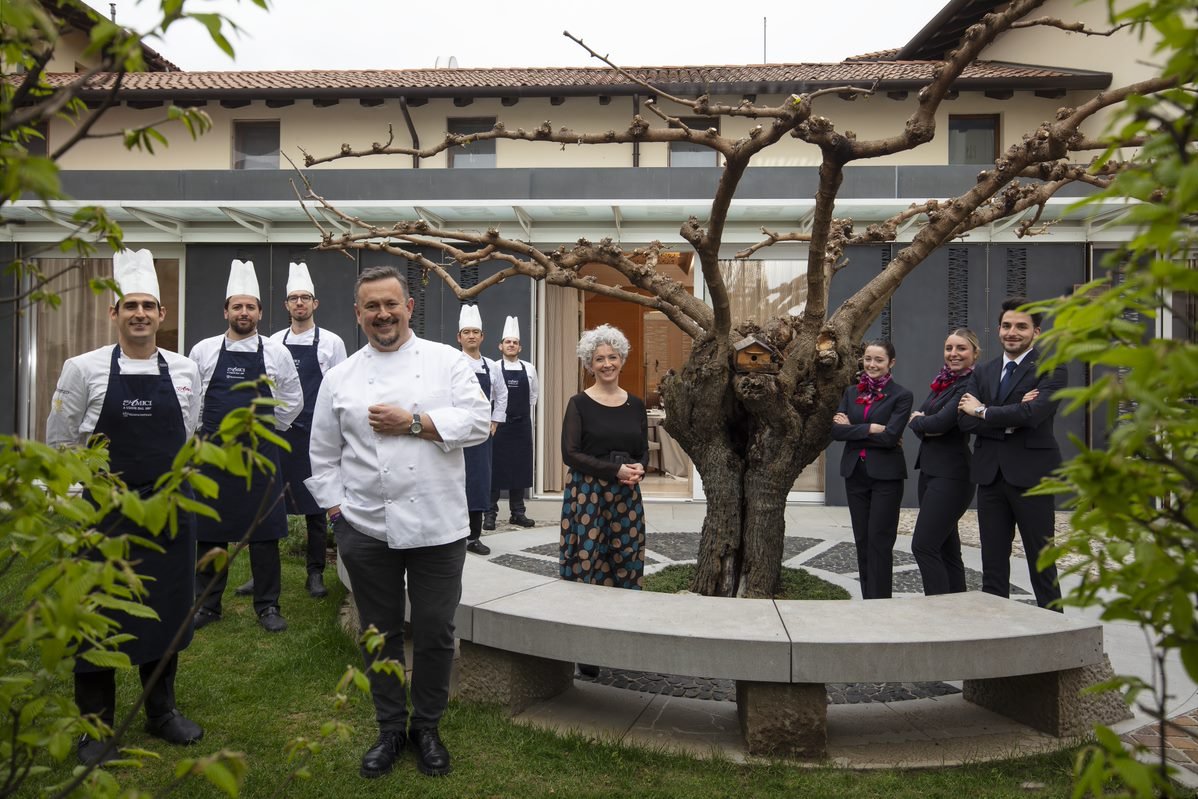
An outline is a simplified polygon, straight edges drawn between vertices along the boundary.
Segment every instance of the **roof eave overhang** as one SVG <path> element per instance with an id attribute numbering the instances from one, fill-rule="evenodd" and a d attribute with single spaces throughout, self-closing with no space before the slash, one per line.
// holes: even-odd
<path id="1" fill-rule="evenodd" d="M 643 95 L 647 93 L 643 87 L 633 84 L 606 86 L 560 86 L 396 87 L 346 88 L 338 87 L 310 88 L 135 89 L 123 89 L 118 96 L 121 101 L 273 100 L 330 100 L 496 98 L 586 97 Z M 875 82 L 867 80 L 697 83 L 656 84 L 658 88 L 676 96 L 721 95 L 779 95 L 802 94 L 830 88 L 875 88 L 879 91 L 917 91 L 929 83 L 925 79 L 889 79 Z M 1010 91 L 1099 90 L 1109 87 L 1112 81 L 1111 73 L 1076 73 L 1062 76 L 1014 78 L 963 78 L 955 82 L 952 88 L 957 91 Z M 79 94 L 82 100 L 100 100 L 108 97 L 105 89 L 86 89 Z"/>

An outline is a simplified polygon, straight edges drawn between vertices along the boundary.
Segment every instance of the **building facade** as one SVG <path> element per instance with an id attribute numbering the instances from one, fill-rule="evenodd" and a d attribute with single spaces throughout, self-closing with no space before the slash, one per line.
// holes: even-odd
<path id="1" fill-rule="evenodd" d="M 610 70 L 593 68 L 400 70 L 375 72 L 193 72 L 161 70 L 124 76 L 120 99 L 101 124 L 106 129 L 131 127 L 160 118 L 167 104 L 204 107 L 213 129 L 193 142 L 180 130 L 170 131 L 171 145 L 152 155 L 124 150 L 118 138 L 85 142 L 60 160 L 64 190 L 77 200 L 45 206 L 31 199 L 4 207 L 0 243 L 4 255 L 47 259 L 78 205 L 101 205 L 123 226 L 128 247 L 150 247 L 156 255 L 170 317 L 161 345 L 181 351 L 226 327 L 220 309 L 230 259 L 253 260 L 262 282 L 267 333 L 287 325 L 283 301 L 288 262 L 307 261 L 322 301 L 317 320 L 354 346 L 363 344 L 354 322 L 351 287 L 360 268 L 397 260 L 378 253 L 314 253 L 317 232 L 296 197 L 294 162 L 387 141 L 414 148 L 494 126 L 533 129 L 545 123 L 583 133 L 626 128 L 638 114 L 656 127 L 666 124 L 647 112 L 645 89 Z M 453 149 L 423 161 L 400 155 L 343 159 L 306 170 L 315 190 L 349 214 L 379 224 L 420 217 L 442 228 L 499 229 L 547 250 L 576 240 L 611 238 L 627 251 L 657 240 L 672 248 L 661 267 L 701 297 L 704 291 L 678 227 L 688 216 L 706 217 L 721 171 L 715 152 L 687 145 L 641 143 L 576 146 L 492 140 Z M 1027 29 L 1000 38 L 961 78 L 938 114 L 936 139 L 917 149 L 848 168 L 836 213 L 861 225 L 887 218 L 914 202 L 960 194 L 1007 147 L 1041 122 L 1099 90 L 1147 77 L 1146 44 L 1129 34 L 1097 41 L 1058 30 Z M 1128 238 L 1115 207 L 1069 208 L 1081 189 L 1052 199 L 1044 217 L 1056 222 L 1047 234 L 1030 240 L 1015 236 L 1016 219 L 994 224 L 938 251 L 908 278 L 871 332 L 894 340 L 899 353 L 897 379 L 917 390 L 937 372 L 945 330 L 965 324 L 994 347 L 997 306 L 1009 294 L 1062 295 L 1097 274 L 1104 254 Z M 562 488 L 559 431 L 564 403 L 583 383 L 572 346 L 582 328 L 609 321 L 629 333 L 634 353 L 625 371 L 629 389 L 653 402 L 660 377 L 685 361 L 690 342 L 659 313 L 516 277 L 489 289 L 479 300 L 486 333 L 484 352 L 494 357 L 506 314 L 520 317 L 526 357 L 538 366 L 544 387 L 537 420 L 537 493 L 550 494 Z M 779 105 L 790 95 L 839 86 L 873 87 L 870 97 L 821 97 L 817 112 L 864 139 L 899 131 L 936 64 L 967 26 L 996 3 L 954 0 L 905 47 L 831 64 L 647 67 L 632 71 L 675 95 Z M 738 317 L 801 309 L 807 256 L 805 244 L 780 244 L 742 260 L 733 254 L 761 238 L 761 229 L 801 229 L 813 209 L 819 152 L 789 138 L 759 156 L 741 183 L 725 234 L 725 266 Z M 0 429 L 40 438 L 57 372 L 65 358 L 109 341 L 105 302 L 85 291 L 67 291 L 60 312 L 35 311 L 5 320 L 0 364 L 17 377 L 0 396 Z M 453 344 L 460 302 L 434 276 L 425 281 L 415 267 L 407 267 L 418 304 L 413 324 L 421 336 Z M 881 267 L 916 231 L 908 228 L 893 245 L 855 248 L 832 284 L 833 307 Z M 701 498 L 701 480 L 665 439 L 656 477 L 646 488 L 647 498 Z M 795 500 L 843 502 L 842 487 L 821 462 L 810 466 L 795 486 Z M 1043 13 L 1105 27 L 1105 4 L 1050 0 Z M 689 126 L 718 124 L 725 135 L 747 134 L 753 119 L 688 120 Z M 1091 437 L 1085 416 L 1067 417 L 1059 432 Z M 110 256 L 88 262 L 83 278 L 111 273 Z M 460 275 L 466 286 L 500 268 L 496 262 Z M 49 144 L 70 134 L 64 122 L 49 128 Z M 597 265 L 590 270 L 601 283 L 619 277 Z M 329 229 L 345 228 L 337 220 L 320 217 Z M 661 104 L 667 115 L 691 113 Z M 103 95 L 102 81 L 88 99 Z"/>

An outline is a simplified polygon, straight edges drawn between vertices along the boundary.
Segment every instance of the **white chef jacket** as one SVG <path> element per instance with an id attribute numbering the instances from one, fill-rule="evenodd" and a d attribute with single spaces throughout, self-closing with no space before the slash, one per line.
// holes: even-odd
<path id="1" fill-rule="evenodd" d="M 459 350 L 412 336 L 395 352 L 379 352 L 368 344 L 324 376 L 314 412 L 309 450 L 312 475 L 304 484 L 322 509 L 339 506 L 346 520 L 359 532 L 386 542 L 391 549 L 402 549 L 440 545 L 466 537 L 468 528 L 463 448 L 484 442 L 489 434 L 490 406 L 467 360 Z M 368 407 L 385 402 L 430 417 L 443 440 L 439 442 L 406 435 L 376 434 L 369 424 Z"/>
<path id="2" fill-rule="evenodd" d="M 516 362 L 509 362 L 505 357 L 500 360 L 503 370 L 520 371 L 522 364 L 526 371 L 529 383 L 529 395 L 530 405 L 528 417 L 535 420 L 535 407 L 538 401 L 539 395 L 539 379 L 535 366 L 529 362 L 518 358 Z"/>
<path id="3" fill-rule="evenodd" d="M 287 430 L 303 408 L 302 386 L 291 354 L 285 347 L 263 337 L 263 353 L 267 376 L 273 383 L 273 398 L 283 403 L 274 409 L 277 431 Z M 227 349 L 234 352 L 256 352 L 258 348 L 259 333 L 238 341 L 228 340 L 225 333 L 199 341 L 192 349 L 188 357 L 197 364 L 201 376 L 200 411 L 202 419 L 203 398 L 216 367 L 223 340 Z"/>
<path id="4" fill-rule="evenodd" d="M 317 346 L 317 358 L 322 375 L 327 373 L 329 369 L 345 360 L 347 356 L 346 348 L 340 336 L 325 328 L 320 328 L 320 341 Z M 270 340 L 282 344 L 311 346 L 315 337 L 316 326 L 299 334 L 290 332 L 290 326 L 271 335 Z"/>
<path id="5" fill-rule="evenodd" d="M 478 373 L 482 372 L 484 362 L 489 375 L 491 390 L 491 421 L 501 423 L 506 422 L 507 392 L 507 387 L 497 362 L 484 357 L 477 359 L 472 358 L 463 352 L 463 356 L 467 360 L 473 372 Z"/>
<path id="6" fill-rule="evenodd" d="M 84 444 L 94 432 L 105 400 L 109 381 L 113 344 L 66 360 L 53 397 L 46 432 L 47 443 L 54 446 Z M 196 430 L 200 417 L 200 376 L 196 365 L 189 359 L 173 351 L 159 350 L 149 359 L 130 358 L 123 353 L 118 361 L 121 374 L 136 375 L 159 375 L 158 353 L 165 357 L 182 414 L 186 435 L 190 437 Z"/>

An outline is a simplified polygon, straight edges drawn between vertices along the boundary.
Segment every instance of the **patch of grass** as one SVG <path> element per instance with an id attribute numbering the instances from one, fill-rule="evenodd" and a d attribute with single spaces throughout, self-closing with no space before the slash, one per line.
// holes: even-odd
<path id="1" fill-rule="evenodd" d="M 438 780 L 419 774 L 411 751 L 404 754 L 392 774 L 370 782 L 357 776 L 361 756 L 377 736 L 373 708 L 367 696 L 353 693 L 345 711 L 333 711 L 334 689 L 347 664 L 361 665 L 357 646 L 336 625 L 337 610 L 346 593 L 336 579 L 328 579 L 330 597 L 313 601 L 304 591 L 305 568 L 302 556 L 284 556 L 281 607 L 291 627 L 284 633 L 271 635 L 258 628 L 249 598 L 234 598 L 231 589 L 249 577 L 247 556 L 234 562 L 222 620 L 198 632 L 192 645 L 181 655 L 177 687 L 179 707 L 207 730 L 204 738 L 196 747 L 173 747 L 146 734 L 137 720 L 124 745 L 147 749 L 159 756 L 140 769 L 112 767 L 112 772 L 126 789 L 135 788 L 159 795 L 173 782 L 173 768 L 178 759 L 204 757 L 222 749 L 245 753 L 250 768 L 240 796 L 255 799 L 284 795 L 290 799 L 354 799 L 361 797 L 456 799 L 463 797 L 547 797 L 667 799 L 733 797 L 849 799 L 1021 799 L 1070 795 L 1072 752 L 938 770 L 853 772 L 826 766 L 802 767 L 786 762 L 733 763 L 723 759 L 708 760 L 621 745 L 608 738 L 573 734 L 564 736 L 512 722 L 501 707 L 454 701 L 441 723 L 442 736 L 453 757 L 454 773 Z M 317 739 L 320 725 L 335 718 L 351 726 L 349 739 L 328 741 L 307 766 L 311 776 L 277 793 L 290 768 L 284 746 L 299 735 Z M 24 786 L 22 796 L 36 796 L 40 787 L 65 781 L 74 765 L 73 752 L 69 760 Z M 221 799 L 224 795 L 202 780 L 190 779 L 171 792 L 172 798 Z M 138 682 L 135 672 L 118 675 L 118 714 L 130 707 Z M 1042 782 L 1044 788 L 1030 792 L 1021 785 Z M 60 688 L 69 697 L 69 683 Z"/>
<path id="2" fill-rule="evenodd" d="M 772 598 L 792 600 L 846 600 L 852 596 L 846 589 L 817 577 L 802 569 L 783 567 L 781 575 L 781 588 Z M 667 567 L 651 575 L 645 575 L 643 582 L 643 590 L 665 593 L 676 593 L 689 590 L 693 580 L 695 569 L 694 564 L 676 564 Z"/>

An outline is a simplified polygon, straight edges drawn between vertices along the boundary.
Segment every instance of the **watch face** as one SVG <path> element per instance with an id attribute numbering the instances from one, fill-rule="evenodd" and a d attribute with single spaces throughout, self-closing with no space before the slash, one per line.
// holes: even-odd
<path id="1" fill-rule="evenodd" d="M 409 430 L 410 435 L 418 435 L 422 432 L 423 426 L 419 419 L 414 419 L 410 425 Z"/>

